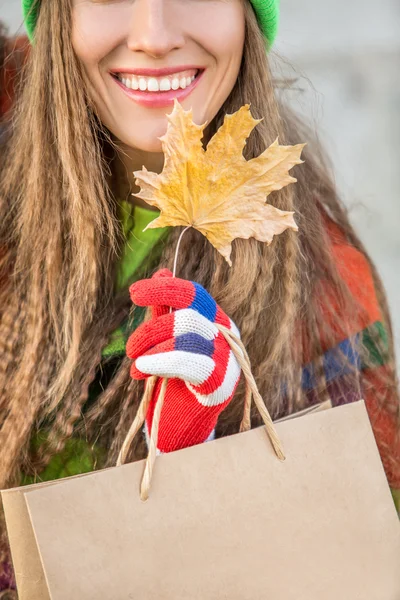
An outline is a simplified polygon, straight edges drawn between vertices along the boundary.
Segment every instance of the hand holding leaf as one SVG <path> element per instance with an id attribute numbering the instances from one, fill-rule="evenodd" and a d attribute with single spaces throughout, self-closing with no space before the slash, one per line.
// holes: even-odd
<path id="1" fill-rule="evenodd" d="M 242 154 L 247 138 L 259 121 L 253 118 L 247 105 L 240 108 L 235 114 L 226 116 L 223 124 L 204 150 L 201 139 L 206 125 L 199 126 L 193 123 L 191 110 L 186 113 L 176 100 L 174 110 L 168 117 L 169 122 L 166 134 L 161 138 L 165 159 L 163 171 L 159 175 L 145 170 L 135 172 L 136 182 L 142 188 L 137 197 L 160 209 L 161 215 L 149 224 L 148 228 L 175 226 L 194 227 L 202 233 L 226 259 L 229 264 L 233 240 L 237 238 L 252 238 L 270 244 L 274 236 L 288 229 L 298 230 L 292 212 L 280 210 L 266 203 L 266 196 L 297 180 L 288 174 L 293 166 L 302 163 L 300 156 L 304 144 L 293 146 L 279 146 L 277 140 L 257 158 L 246 161 Z M 224 338 L 246 378 L 246 391 L 241 431 L 249 430 L 252 396 L 259 411 L 274 449 L 278 457 L 284 460 L 284 451 L 267 409 L 259 392 L 251 370 L 250 360 L 240 339 L 228 327 L 216 321 L 213 325 Z M 155 402 L 148 455 L 141 486 L 141 496 L 144 501 L 148 497 L 157 449 L 158 431 L 168 380 L 164 379 L 159 395 Z M 148 369 L 152 377 L 148 380 L 143 398 L 120 453 L 118 464 L 123 464 L 132 440 L 143 425 L 157 379 L 157 374 Z M 190 282 L 183 281 L 178 284 L 186 289 Z M 179 242 L 176 250 L 174 273 L 179 246 Z M 137 347 L 137 341 L 134 337 L 132 347 Z M 167 317 L 174 320 L 178 313 Z"/>

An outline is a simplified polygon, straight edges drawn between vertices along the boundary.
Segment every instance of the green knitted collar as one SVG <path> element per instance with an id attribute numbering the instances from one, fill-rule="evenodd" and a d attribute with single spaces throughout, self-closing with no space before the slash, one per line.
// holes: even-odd
<path id="1" fill-rule="evenodd" d="M 125 287 L 131 282 L 132 278 L 147 257 L 151 251 L 167 232 L 167 228 L 161 228 L 144 230 L 150 222 L 158 216 L 159 212 L 142 207 L 133 205 L 127 201 L 121 201 L 119 205 L 120 207 L 120 217 L 122 224 L 123 231 L 126 242 L 123 250 L 117 275 L 117 289 L 119 290 Z"/>
<path id="2" fill-rule="evenodd" d="M 120 201 L 120 217 L 126 241 L 118 268 L 116 286 L 119 291 L 141 277 L 148 259 L 155 261 L 162 248 L 161 242 L 166 236 L 168 228 L 163 228 L 144 230 L 149 223 L 157 217 L 157 212 L 139 206 L 135 206 L 127 201 Z M 134 330 L 143 317 L 143 311 L 135 310 L 132 320 L 128 318 L 111 336 L 108 344 L 102 351 L 103 358 L 108 358 L 114 356 L 121 356 L 125 354 L 125 345 L 130 331 Z"/>

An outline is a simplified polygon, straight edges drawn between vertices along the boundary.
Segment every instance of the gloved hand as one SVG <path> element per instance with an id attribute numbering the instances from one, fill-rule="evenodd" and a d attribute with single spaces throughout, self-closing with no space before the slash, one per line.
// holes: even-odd
<path id="1" fill-rule="evenodd" d="M 160 452 L 168 452 L 198 444 L 213 438 L 218 415 L 227 407 L 235 392 L 240 378 L 240 367 L 227 342 L 213 323 L 218 323 L 230 329 L 239 338 L 239 332 L 234 324 L 203 287 L 196 283 L 172 277 L 171 272 L 165 269 L 156 273 L 153 278 L 136 282 L 130 289 L 131 300 L 138 306 L 151 307 L 151 320 L 141 324 L 129 338 L 126 349 L 128 357 L 132 359 L 131 376 L 135 379 L 143 379 L 154 375 L 169 379 L 161 415 L 157 447 Z M 162 379 L 158 379 L 146 419 L 147 435 L 150 435 L 155 403 L 161 388 Z M 172 313 L 169 307 L 175 309 Z"/>

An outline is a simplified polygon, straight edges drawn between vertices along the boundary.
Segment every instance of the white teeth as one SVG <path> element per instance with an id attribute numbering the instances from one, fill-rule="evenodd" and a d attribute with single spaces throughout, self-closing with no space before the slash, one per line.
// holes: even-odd
<path id="1" fill-rule="evenodd" d="M 159 84 L 156 78 L 151 78 L 148 80 L 147 87 L 148 91 L 154 92 L 159 91 Z"/>
<path id="2" fill-rule="evenodd" d="M 155 77 L 140 77 L 133 75 L 126 77 L 118 76 L 118 77 L 122 84 L 129 89 L 153 92 L 175 90 L 182 89 L 186 89 L 186 87 L 190 86 L 196 77 L 196 75 L 179 77 L 178 75 L 158 79 Z"/>
<path id="3" fill-rule="evenodd" d="M 160 85 L 159 87 L 160 91 L 169 91 L 171 88 L 171 83 L 169 79 L 165 78 L 161 80 Z"/>

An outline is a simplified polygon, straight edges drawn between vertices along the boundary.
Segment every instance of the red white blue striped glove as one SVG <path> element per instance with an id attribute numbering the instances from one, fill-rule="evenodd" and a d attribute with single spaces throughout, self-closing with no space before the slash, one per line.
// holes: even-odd
<path id="1" fill-rule="evenodd" d="M 239 337 L 239 330 L 203 287 L 196 283 L 172 277 L 171 272 L 165 269 L 156 273 L 153 278 L 136 282 L 130 289 L 131 300 L 138 306 L 151 307 L 151 320 L 141 324 L 129 338 L 126 349 L 128 357 L 132 359 L 131 376 L 135 379 L 143 379 L 153 375 L 169 379 L 161 415 L 158 439 L 158 451 L 169 452 L 213 439 L 215 427 L 220 413 L 226 408 L 235 393 L 240 377 L 240 367 L 227 342 L 214 323 L 218 323 L 230 329 Z M 156 400 L 160 391 L 162 380 L 158 379 L 146 420 L 147 435 L 151 434 L 151 426 Z M 170 307 L 176 310 L 170 313 Z"/>

